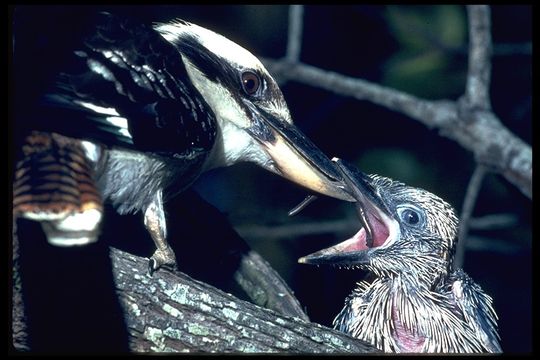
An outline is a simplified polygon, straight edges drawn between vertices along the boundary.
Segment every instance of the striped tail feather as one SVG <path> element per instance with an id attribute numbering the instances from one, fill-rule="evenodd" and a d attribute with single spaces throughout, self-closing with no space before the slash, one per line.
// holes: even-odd
<path id="1" fill-rule="evenodd" d="M 81 245 L 96 241 L 99 233 L 99 226 L 103 211 L 103 205 L 100 193 L 97 189 L 93 178 L 94 166 L 86 154 L 82 142 L 55 133 L 33 132 L 24 139 L 22 150 L 22 157 L 16 165 L 15 175 L 13 187 L 13 207 L 14 217 L 18 216 L 34 220 L 40 221 L 50 243 L 59 246 Z"/>

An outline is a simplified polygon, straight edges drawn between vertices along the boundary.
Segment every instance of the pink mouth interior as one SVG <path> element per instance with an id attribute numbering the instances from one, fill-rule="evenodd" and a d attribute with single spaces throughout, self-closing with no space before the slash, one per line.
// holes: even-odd
<path id="1" fill-rule="evenodd" d="M 380 247 L 385 243 L 389 236 L 389 231 L 383 222 L 376 217 L 369 213 L 367 215 L 370 226 L 372 230 L 373 244 L 372 248 Z M 367 244 L 366 239 L 366 232 L 364 228 L 361 228 L 353 237 L 346 241 L 347 245 L 341 250 L 346 252 L 366 250 L 370 248 Z"/>

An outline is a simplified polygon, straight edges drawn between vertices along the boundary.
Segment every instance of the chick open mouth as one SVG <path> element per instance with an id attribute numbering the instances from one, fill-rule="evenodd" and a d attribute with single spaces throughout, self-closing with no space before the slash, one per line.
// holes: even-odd
<path id="1" fill-rule="evenodd" d="M 369 251 L 376 248 L 388 246 L 397 238 L 398 230 L 398 224 L 384 205 L 384 201 L 371 185 L 369 177 L 359 171 L 354 167 L 338 159 L 333 159 L 336 163 L 337 167 L 342 173 L 344 178 L 356 201 L 356 209 L 361 225 L 361 229 L 348 239 L 338 244 L 303 257 L 298 260 L 300 263 L 317 264 L 355 265 L 367 262 L 369 258 Z"/>
<path id="2" fill-rule="evenodd" d="M 387 225 L 384 222 L 374 215 L 368 212 L 366 215 L 366 219 L 362 221 L 364 226 L 354 235 L 343 243 L 348 243 L 343 249 L 343 251 L 359 251 L 382 246 L 388 239 L 390 232 Z"/>

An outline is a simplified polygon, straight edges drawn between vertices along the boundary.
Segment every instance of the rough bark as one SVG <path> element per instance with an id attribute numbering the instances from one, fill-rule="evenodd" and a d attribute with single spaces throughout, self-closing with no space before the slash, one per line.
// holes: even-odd
<path id="1" fill-rule="evenodd" d="M 147 273 L 147 260 L 112 248 L 111 255 L 115 280 L 120 301 L 125 311 L 125 317 L 129 335 L 130 349 L 139 352 L 157 351 L 162 352 L 222 352 L 267 353 L 281 352 L 294 353 L 360 353 L 373 352 L 374 348 L 344 334 L 316 324 L 306 322 L 298 318 L 283 316 L 275 312 L 238 299 L 206 284 L 195 280 L 180 272 L 159 271 L 151 278 Z"/>
<path id="2" fill-rule="evenodd" d="M 258 305 L 275 311 L 283 315 L 294 316 L 306 321 L 310 321 L 308 317 L 304 312 L 300 304 L 291 290 L 284 281 L 268 263 L 257 253 L 252 250 L 242 256 L 238 269 L 233 276 L 235 280 L 248 295 L 253 302 Z"/>
<path id="3" fill-rule="evenodd" d="M 16 222 L 12 222 L 12 242 L 13 246 L 12 271 L 12 279 L 13 283 L 12 288 L 12 299 L 11 297 L 12 305 L 11 309 L 12 323 L 12 343 L 15 348 L 21 351 L 26 351 L 30 350 L 29 344 L 28 333 L 22 290 L 22 282 L 20 276 L 19 249 L 19 243 L 16 234 Z"/>

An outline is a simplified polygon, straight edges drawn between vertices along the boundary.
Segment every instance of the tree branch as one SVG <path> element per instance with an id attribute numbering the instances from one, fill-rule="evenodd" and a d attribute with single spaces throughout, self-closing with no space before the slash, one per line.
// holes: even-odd
<path id="1" fill-rule="evenodd" d="M 334 353 L 359 353 L 374 352 L 374 348 L 343 333 L 295 318 L 282 316 L 274 312 L 240 300 L 209 285 L 192 279 L 185 274 L 162 271 L 155 273 L 153 277 L 147 276 L 147 260 L 115 249 L 110 250 L 118 296 L 125 312 L 131 350 L 145 352 L 151 351 L 170 352 L 231 352 L 266 353 L 277 352 Z"/>
<path id="2" fill-rule="evenodd" d="M 469 107 L 474 109 L 491 110 L 489 91 L 491 68 L 491 62 L 490 60 L 492 48 L 491 33 L 490 8 L 486 5 L 468 5 L 467 10 L 469 22 L 469 57 L 468 72 L 465 97 Z"/>
<path id="3" fill-rule="evenodd" d="M 290 61 L 265 59 L 263 61 L 270 71 L 283 81 L 292 80 L 360 100 L 366 100 L 404 114 L 432 128 L 438 129 L 442 135 L 456 141 L 464 148 L 474 153 L 476 160 L 486 165 L 502 175 L 528 197 L 532 199 L 532 148 L 508 130 L 490 110 L 489 91 L 491 66 L 490 59 L 491 54 L 490 11 L 488 6 L 468 6 L 470 44 L 469 49 L 469 67 L 465 95 L 457 102 L 445 100 L 437 101 L 428 101 L 400 91 L 382 86 L 362 79 L 353 78 L 300 63 L 291 64 Z"/>
<path id="4" fill-rule="evenodd" d="M 297 317 L 305 321 L 309 321 L 308 317 L 304 312 L 300 304 L 289 287 L 270 265 L 259 254 L 254 251 L 250 251 L 243 255 L 240 262 L 238 270 L 234 274 L 234 279 L 256 304 L 275 311 L 284 315 Z"/>
<path id="5" fill-rule="evenodd" d="M 482 165 L 478 164 L 475 169 L 468 186 L 460 218 L 460 224 L 458 234 L 458 238 L 459 240 L 457 244 L 456 253 L 454 260 L 454 268 L 463 268 L 464 260 L 465 248 L 467 241 L 467 235 L 469 227 L 469 221 L 472 215 L 478 194 L 480 190 L 482 182 L 486 172 L 486 168 Z"/>
<path id="6" fill-rule="evenodd" d="M 292 63 L 298 62 L 300 59 L 301 48 L 302 42 L 303 18 L 303 5 L 290 5 L 289 12 L 289 19 L 288 38 L 286 54 L 285 59 Z"/>
<path id="7" fill-rule="evenodd" d="M 488 252 L 503 254 L 507 256 L 514 254 L 522 250 L 522 246 L 511 243 L 503 239 L 501 239 L 472 235 L 472 234 L 468 236 L 467 245 L 467 249 L 475 251 Z"/>
<path id="8" fill-rule="evenodd" d="M 520 189 L 527 197 L 532 198 L 532 152 L 530 146 L 514 135 L 490 112 L 474 112 L 462 111 L 454 102 L 446 101 L 427 101 L 397 90 L 388 88 L 363 80 L 349 77 L 303 64 L 282 66 L 279 62 L 268 60 L 266 62 L 272 70 L 287 78 L 316 87 L 322 88 L 346 96 L 351 96 L 360 100 L 367 100 L 405 114 L 423 123 L 428 127 L 439 129 L 441 134 L 456 141 L 465 148 L 473 152 L 477 159 L 492 167 Z"/>
<path id="9" fill-rule="evenodd" d="M 481 217 L 471 218 L 469 224 L 470 229 L 481 230 L 488 230 L 495 229 L 508 228 L 514 226 L 518 223 L 518 219 L 516 215 L 509 213 L 503 213 L 499 214 L 494 214 L 486 215 Z"/>

